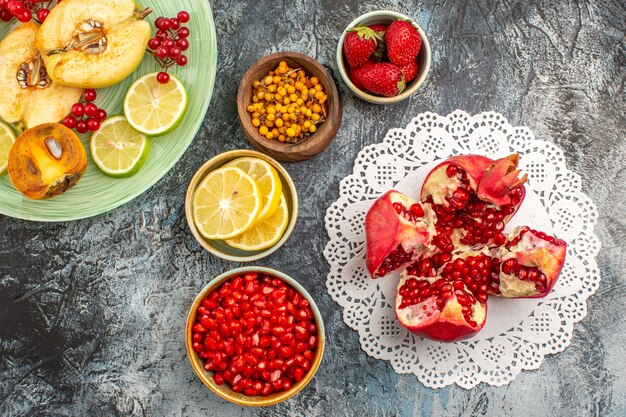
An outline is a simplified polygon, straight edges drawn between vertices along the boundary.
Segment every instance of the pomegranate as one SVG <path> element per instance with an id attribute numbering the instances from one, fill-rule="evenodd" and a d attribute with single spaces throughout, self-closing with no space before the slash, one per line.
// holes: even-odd
<path id="1" fill-rule="evenodd" d="M 484 327 L 487 311 L 487 291 L 491 274 L 492 260 L 486 253 L 466 252 L 453 256 L 447 253 L 434 255 L 432 259 L 423 257 L 405 269 L 397 289 L 395 311 L 400 323 L 412 332 L 437 340 L 449 341 L 458 340 L 473 335 Z M 443 263 L 436 271 L 436 265 Z"/>
<path id="2" fill-rule="evenodd" d="M 520 208 L 526 193 L 524 183 L 528 177 L 518 170 L 519 155 L 515 154 L 495 160 L 478 155 L 455 156 L 437 165 L 428 175 L 421 189 L 421 205 L 396 191 L 390 191 L 376 201 L 366 216 L 367 266 L 373 278 L 384 276 L 394 270 L 405 267 L 397 290 L 395 312 L 401 324 L 411 331 L 433 339 L 449 341 L 471 336 L 480 330 L 485 323 L 487 308 L 486 304 L 489 294 L 506 298 L 533 297 L 544 297 L 554 286 L 565 260 L 566 246 L 564 241 L 526 227 L 519 228 L 507 237 L 504 233 L 505 225 Z"/>
<path id="3" fill-rule="evenodd" d="M 204 370 L 213 371 L 214 381 L 219 385 L 227 383 L 233 391 L 253 396 L 288 390 L 296 383 L 302 380 L 311 368 L 316 354 L 318 339 L 317 326 L 308 300 L 282 280 L 271 276 L 249 272 L 235 277 L 224 283 L 209 294 L 197 309 L 196 321 L 192 328 L 192 348 L 204 362 Z"/>
<path id="4" fill-rule="evenodd" d="M 428 245 L 434 230 L 433 225 L 434 215 L 427 205 L 423 205 L 392 189 L 378 199 L 367 213 L 365 221 L 366 239 L 366 262 L 368 270 L 373 278 L 381 277 L 404 266 L 423 253 L 429 251 Z"/>
<path id="5" fill-rule="evenodd" d="M 554 285 L 565 261 L 566 253 L 566 245 L 564 241 L 524 226 L 518 228 L 509 235 L 507 244 L 500 249 L 499 258 L 494 266 L 489 288 L 489 293 L 508 298 L 537 298 L 546 296 Z"/>

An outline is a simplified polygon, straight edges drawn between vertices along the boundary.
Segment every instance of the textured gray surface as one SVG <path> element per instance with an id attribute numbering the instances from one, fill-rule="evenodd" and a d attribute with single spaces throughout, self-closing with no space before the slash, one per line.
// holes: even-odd
<path id="1" fill-rule="evenodd" d="M 212 2 L 218 31 L 219 71 L 215 94 L 200 133 L 183 158 L 162 181 L 134 201 L 103 216 L 71 223 L 39 224 L 0 217 L 0 416 L 57 415 L 354 416 L 482 415 L 547 416 L 626 416 L 625 330 L 626 322 L 625 195 L 626 163 L 624 4 L 617 1 L 540 2 L 498 1 L 349 1 L 242 2 L 223 0 Z M 362 146 L 382 140 L 387 128 L 405 126 L 413 116 L 426 110 L 446 114 L 458 108 L 474 113 L 493 109 L 506 115 L 512 124 L 529 126 L 537 137 L 557 143 L 565 151 L 568 166 L 583 177 L 583 189 L 596 203 L 601 214 L 596 231 L 603 244 L 598 260 L 602 273 L 601 287 L 588 301 L 588 316 L 575 327 L 572 343 L 563 353 L 547 357 L 538 371 L 523 372 L 505 388 L 482 385 L 468 391 L 454 386 L 438 390 L 424 388 L 413 375 L 396 375 L 388 363 L 374 359 L 361 352 L 357 334 L 343 323 L 341 310 L 328 296 L 323 283 L 329 268 L 321 254 L 327 238 L 322 225 L 326 207 L 338 197 L 338 181 L 351 171 L 354 158 Z M 184 322 L 187 309 L 198 290 L 214 275 L 238 265 L 211 257 L 196 243 L 186 227 L 183 206 L 185 186 L 201 163 L 219 152 L 247 146 L 237 121 L 235 99 L 238 81 L 252 61 L 278 50 L 294 50 L 309 54 L 336 71 L 334 53 L 341 30 L 357 15 L 383 7 L 413 15 L 429 36 L 434 51 L 432 73 L 420 91 L 404 103 L 379 108 L 358 100 L 339 82 L 344 102 L 344 122 L 332 147 L 311 161 L 286 166 L 298 186 L 302 207 L 296 231 L 288 246 L 259 264 L 280 269 L 298 278 L 316 299 L 324 315 L 329 341 L 324 362 L 314 380 L 300 395 L 280 405 L 265 409 L 245 409 L 226 402 L 208 392 L 191 371 L 184 349 Z"/>

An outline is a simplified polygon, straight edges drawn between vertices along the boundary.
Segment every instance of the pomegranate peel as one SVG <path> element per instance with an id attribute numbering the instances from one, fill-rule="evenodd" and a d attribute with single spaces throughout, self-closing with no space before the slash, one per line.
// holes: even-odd
<path id="1" fill-rule="evenodd" d="M 513 201 L 511 190 L 517 187 L 522 187 L 525 195 L 525 190 L 522 186 L 527 179 L 526 173 L 519 179 L 520 170 L 517 169 L 519 158 L 519 154 L 512 154 L 512 155 L 499 159 L 492 163 L 487 169 L 479 183 L 477 191 L 477 197 L 481 200 L 486 201 L 501 207 L 501 206 L 513 204 L 519 206 L 523 197 L 517 202 Z"/>
<path id="2" fill-rule="evenodd" d="M 392 189 L 376 200 L 368 212 L 365 219 L 366 241 L 366 260 L 367 268 L 373 278 L 381 277 L 399 268 L 414 259 L 415 253 L 419 253 L 429 250 L 427 245 L 434 230 L 425 220 L 434 216 L 429 208 Z"/>

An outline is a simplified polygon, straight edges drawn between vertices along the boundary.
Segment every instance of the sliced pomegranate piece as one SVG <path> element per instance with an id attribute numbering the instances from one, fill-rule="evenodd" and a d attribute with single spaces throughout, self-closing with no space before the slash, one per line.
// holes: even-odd
<path id="1" fill-rule="evenodd" d="M 454 256 L 448 254 L 436 254 L 429 258 L 424 256 L 405 269 L 397 290 L 395 311 L 400 323 L 410 331 L 435 340 L 449 341 L 458 340 L 473 335 L 484 327 L 487 311 L 487 287 L 491 273 L 491 258 L 484 253 L 468 252 Z M 440 266 L 437 274 L 435 268 L 444 258 L 450 260 Z"/>
<path id="2" fill-rule="evenodd" d="M 564 241 L 524 226 L 518 228 L 509 235 L 507 244 L 501 248 L 499 253 L 500 261 L 494 266 L 488 293 L 507 298 L 540 298 L 548 294 L 555 284 L 565 261 L 566 253 L 566 245 Z"/>
<path id="3" fill-rule="evenodd" d="M 379 198 L 367 213 L 365 221 L 366 239 L 366 262 L 368 270 L 373 278 L 381 277 L 404 266 L 424 252 L 428 251 L 428 245 L 435 228 L 431 226 L 434 222 L 434 215 L 427 205 L 423 205 L 396 191 L 391 190 Z"/>

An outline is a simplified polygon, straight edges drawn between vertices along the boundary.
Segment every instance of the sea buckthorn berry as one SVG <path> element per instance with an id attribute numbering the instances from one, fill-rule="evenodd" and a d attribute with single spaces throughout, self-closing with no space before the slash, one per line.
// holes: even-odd
<path id="1" fill-rule="evenodd" d="M 317 130 L 316 125 L 323 122 L 326 114 L 325 103 L 327 96 L 317 78 L 308 76 L 304 70 L 290 68 L 286 61 L 281 61 L 274 69 L 269 71 L 265 76 L 252 82 L 252 93 L 251 102 L 246 109 L 251 115 L 252 125 L 258 129 L 260 135 L 269 140 L 296 143 L 307 138 Z"/>

